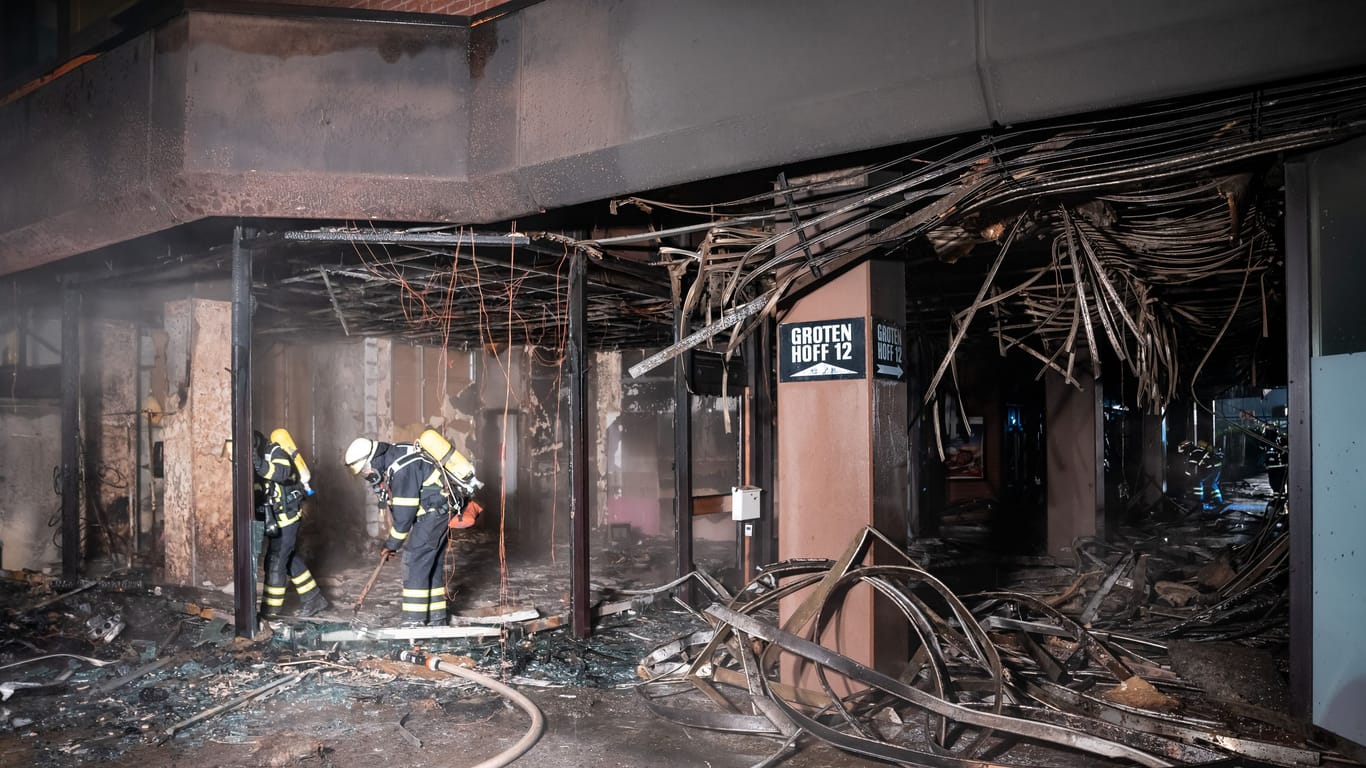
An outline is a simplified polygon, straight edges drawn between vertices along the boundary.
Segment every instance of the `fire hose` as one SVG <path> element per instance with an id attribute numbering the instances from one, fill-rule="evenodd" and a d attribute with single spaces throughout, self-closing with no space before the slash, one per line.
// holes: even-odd
<path id="1" fill-rule="evenodd" d="M 406 650 L 399 653 L 400 660 L 423 665 L 430 669 L 472 681 L 489 689 L 511 701 L 528 714 L 531 719 L 530 727 L 520 740 L 501 753 L 477 764 L 471 768 L 500 768 L 511 763 L 525 753 L 538 741 L 544 730 L 544 717 L 535 703 L 516 690 L 484 674 L 444 661 L 435 655 L 429 657 L 417 650 Z"/>

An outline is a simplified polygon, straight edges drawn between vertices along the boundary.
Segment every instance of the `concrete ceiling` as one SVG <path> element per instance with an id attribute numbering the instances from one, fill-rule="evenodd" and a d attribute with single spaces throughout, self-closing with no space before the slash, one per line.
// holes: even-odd
<path id="1" fill-rule="evenodd" d="M 721 0 L 549 0 L 474 27 L 195 10 L 151 30 L 0 110 L 0 274 L 11 273 L 201 219 L 224 216 L 469 223 L 492 222 L 653 188 L 920 139 L 1366 65 L 1366 6 L 1349 0 L 1158 3 L 981 0 L 971 4 L 869 0 L 839 14 L 815 0 L 766 0 L 738 4 Z"/>

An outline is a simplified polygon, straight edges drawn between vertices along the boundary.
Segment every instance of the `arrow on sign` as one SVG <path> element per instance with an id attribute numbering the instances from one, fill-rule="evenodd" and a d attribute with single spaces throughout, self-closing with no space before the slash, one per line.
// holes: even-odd
<path id="1" fill-rule="evenodd" d="M 902 377 L 904 372 L 900 366 L 889 366 L 879 363 L 877 366 L 877 373 L 881 375 L 890 375 L 898 379 Z"/>

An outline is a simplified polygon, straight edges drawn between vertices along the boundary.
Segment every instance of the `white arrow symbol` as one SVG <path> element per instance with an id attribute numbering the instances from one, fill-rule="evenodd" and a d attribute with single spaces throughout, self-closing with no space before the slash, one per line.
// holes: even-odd
<path id="1" fill-rule="evenodd" d="M 896 378 L 901 378 L 904 372 L 900 366 L 887 366 L 880 363 L 877 366 L 877 373 L 880 374 L 886 375 L 890 374 Z"/>

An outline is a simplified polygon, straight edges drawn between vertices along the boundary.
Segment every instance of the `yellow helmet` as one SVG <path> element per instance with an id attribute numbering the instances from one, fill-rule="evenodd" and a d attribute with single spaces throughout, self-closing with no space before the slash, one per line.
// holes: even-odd
<path id="1" fill-rule="evenodd" d="M 362 470 L 374 456 L 377 446 L 374 441 L 364 437 L 358 437 L 350 443 L 344 455 L 344 461 L 354 475 L 359 475 Z"/>

